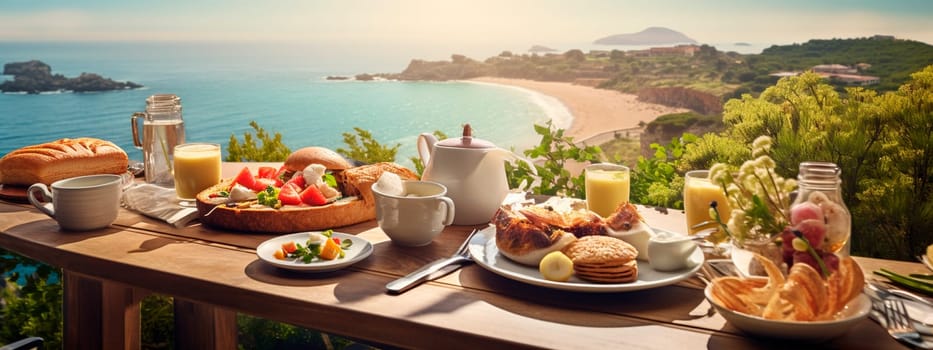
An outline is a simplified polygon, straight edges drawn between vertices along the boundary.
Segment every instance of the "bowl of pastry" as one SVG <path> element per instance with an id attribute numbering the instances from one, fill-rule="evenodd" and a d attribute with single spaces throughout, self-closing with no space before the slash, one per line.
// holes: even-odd
<path id="1" fill-rule="evenodd" d="M 767 258 L 756 256 L 767 272 L 767 277 L 738 277 L 732 276 L 715 278 L 705 289 L 705 296 L 720 315 L 734 327 L 746 333 L 771 338 L 790 339 L 799 341 L 818 342 L 842 336 L 854 325 L 867 317 L 872 307 L 870 298 L 862 292 L 864 284 L 864 276 L 858 264 L 850 257 L 841 258 L 838 269 L 825 278 L 808 264 L 794 264 L 786 276 Z"/>

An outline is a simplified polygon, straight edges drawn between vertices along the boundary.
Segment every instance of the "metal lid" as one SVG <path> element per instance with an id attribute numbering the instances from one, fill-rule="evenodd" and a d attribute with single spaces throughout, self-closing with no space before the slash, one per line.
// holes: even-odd
<path id="1" fill-rule="evenodd" d="M 438 142 L 437 145 L 446 147 L 478 149 L 495 148 L 496 146 L 489 141 L 472 137 L 472 129 L 470 124 L 464 124 L 463 129 L 463 135 L 459 138 L 449 138 Z"/>

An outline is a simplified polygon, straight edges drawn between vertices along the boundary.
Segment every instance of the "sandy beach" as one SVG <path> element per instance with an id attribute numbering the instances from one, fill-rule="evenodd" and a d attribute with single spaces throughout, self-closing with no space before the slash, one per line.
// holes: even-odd
<path id="1" fill-rule="evenodd" d="M 578 141 L 582 141 L 595 135 L 609 131 L 638 127 L 640 122 L 649 122 L 661 115 L 688 111 L 685 109 L 675 108 L 637 101 L 637 96 L 632 94 L 625 94 L 617 91 L 601 89 L 561 82 L 546 82 L 518 79 L 511 79 L 491 77 L 482 77 L 471 80 L 481 82 L 499 84 L 519 87 L 535 91 L 555 98 L 565 105 L 573 116 L 573 120 L 566 134 Z"/>

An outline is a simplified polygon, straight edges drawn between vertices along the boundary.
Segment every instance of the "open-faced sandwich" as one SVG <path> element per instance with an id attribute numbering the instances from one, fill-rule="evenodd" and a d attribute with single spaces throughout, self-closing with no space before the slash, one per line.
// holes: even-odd
<path id="1" fill-rule="evenodd" d="M 397 174 L 403 179 L 418 179 L 417 175 L 410 170 L 397 164 L 385 162 L 355 167 L 336 152 L 322 147 L 306 147 L 293 152 L 281 168 L 260 167 L 255 174 L 246 166 L 233 179 L 228 179 L 199 193 L 197 197 L 197 205 L 201 222 L 209 226 L 233 230 L 257 232 L 284 233 L 319 230 L 350 225 L 375 218 L 375 205 L 371 187 L 385 171 Z"/>

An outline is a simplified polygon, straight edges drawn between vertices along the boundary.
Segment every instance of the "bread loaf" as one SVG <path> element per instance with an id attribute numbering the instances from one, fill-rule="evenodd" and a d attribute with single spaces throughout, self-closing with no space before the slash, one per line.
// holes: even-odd
<path id="1" fill-rule="evenodd" d="M 56 141 L 24 147 L 11 152 L 0 159 L 0 184 L 28 186 L 37 183 L 49 184 L 62 179 L 79 176 L 98 174 L 121 174 L 127 171 L 128 157 L 122 149 L 111 142 L 94 138 L 80 138 L 72 139 L 64 138 Z"/>

